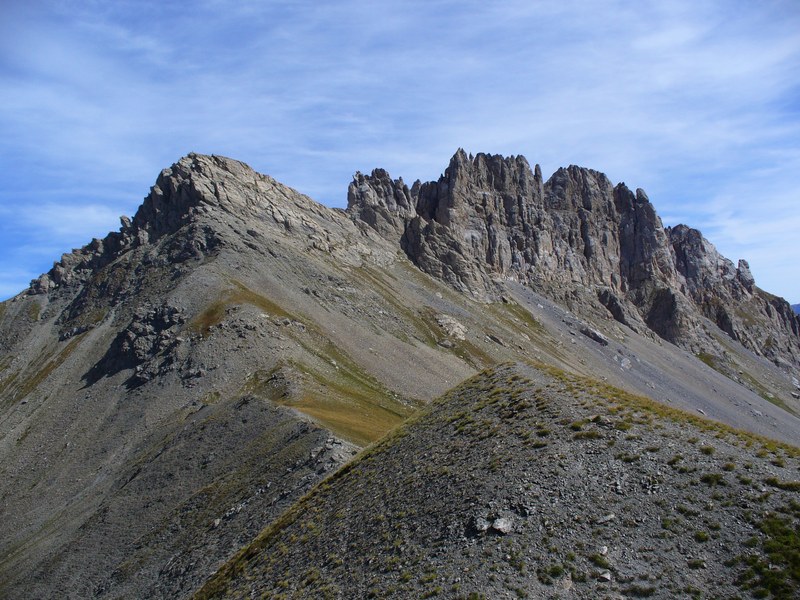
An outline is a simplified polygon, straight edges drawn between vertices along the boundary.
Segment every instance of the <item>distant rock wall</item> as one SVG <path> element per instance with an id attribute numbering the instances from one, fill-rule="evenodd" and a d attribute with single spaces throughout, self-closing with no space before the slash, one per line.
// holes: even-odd
<path id="1" fill-rule="evenodd" d="M 632 191 L 623 183 L 614 186 L 603 173 L 574 166 L 558 169 L 546 183 L 537 164 L 532 170 L 525 157 L 479 154 L 473 157 L 459 149 L 438 182 L 415 182 L 410 189 L 401 179 L 393 180 L 385 170 L 375 169 L 370 176 L 357 173 L 348 191 L 348 214 L 396 242 L 419 268 L 482 301 L 497 298 L 503 279 L 519 280 L 562 301 L 575 288 L 589 289 L 614 318 L 637 331 L 650 330 L 669 341 L 696 349 L 711 341 L 701 334 L 698 320 L 704 316 L 748 348 L 779 363 L 800 364 L 800 321 L 787 303 L 756 288 L 746 260 L 737 266 L 722 256 L 698 231 L 682 225 L 665 229 L 643 189 Z"/>
<path id="2" fill-rule="evenodd" d="M 222 157 L 190 154 L 161 173 L 133 220 L 123 217 L 121 229 L 63 256 L 50 271 L 32 282 L 28 294 L 79 294 L 64 319 L 66 329 L 87 326 L 75 315 L 86 314 L 96 298 L 124 298 L 138 263 L 159 263 L 168 271 L 187 261 L 207 257 L 224 244 L 250 244 L 248 223 L 260 222 L 297 243 L 357 265 L 367 255 L 378 261 L 392 260 L 393 250 L 386 240 L 398 247 L 422 270 L 480 301 L 500 298 L 504 280 L 519 281 L 569 306 L 593 306 L 639 333 L 652 333 L 697 353 L 707 348 L 723 351 L 700 326 L 704 317 L 753 351 L 781 365 L 800 366 L 800 319 L 786 301 L 758 289 L 744 259 L 735 266 L 696 230 L 683 225 L 665 228 L 644 191 L 613 183 L 602 173 L 574 166 L 559 169 L 544 183 L 539 165 L 532 168 L 524 157 L 481 154 L 472 157 L 459 149 L 438 181 L 408 185 L 379 168 L 368 175 L 357 173 L 348 189 L 348 218 L 339 211 L 328 209 L 240 162 Z M 125 265 L 114 261 L 136 249 Z M 97 278 L 100 269 L 106 269 L 110 276 Z"/>

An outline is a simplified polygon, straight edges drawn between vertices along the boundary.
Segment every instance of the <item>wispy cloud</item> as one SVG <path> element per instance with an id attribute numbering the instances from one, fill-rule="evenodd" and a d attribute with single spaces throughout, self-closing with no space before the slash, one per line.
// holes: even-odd
<path id="1" fill-rule="evenodd" d="M 77 232 L 85 235 L 89 232 L 100 231 L 103 235 L 108 232 L 108 223 L 122 216 L 112 206 L 101 204 L 84 204 L 47 202 L 39 204 L 27 204 L 21 210 L 15 211 L 11 210 L 6 206 L 0 207 L 0 218 L 14 221 L 16 225 L 31 229 L 39 232 L 43 235 L 54 235 L 59 238 L 73 235 Z"/>
<path id="2" fill-rule="evenodd" d="M 94 236 L 116 227 L 119 213 L 132 213 L 160 170 L 189 151 L 212 152 L 237 157 L 326 203 L 342 205 L 351 173 L 380 166 L 407 179 L 438 177 L 455 149 L 523 154 L 549 172 L 569 163 L 594 167 L 634 187 L 644 187 L 668 224 L 678 217 L 701 229 L 724 253 L 750 258 L 759 285 L 800 300 L 799 267 L 779 259 L 792 253 L 789 225 L 796 224 L 793 193 L 800 152 L 800 14 L 796 2 L 573 2 L 557 1 L 451 2 L 229 2 L 205 0 L 191 6 L 176 2 L 36 2 L 0 7 L 0 159 L 4 173 L 0 202 L 5 227 L 0 245 L 0 272 L 8 275 L 19 262 L 22 243 L 36 231 L 60 252 L 72 246 L 77 235 Z M 37 273 L 50 266 L 39 258 L 26 262 Z M 20 288 L 36 273 L 19 278 Z"/>

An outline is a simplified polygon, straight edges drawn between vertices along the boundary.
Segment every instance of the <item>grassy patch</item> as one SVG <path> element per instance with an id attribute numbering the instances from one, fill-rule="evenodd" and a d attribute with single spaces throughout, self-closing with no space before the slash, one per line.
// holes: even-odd
<path id="1" fill-rule="evenodd" d="M 702 543 L 709 541 L 710 537 L 710 536 L 707 532 L 703 531 L 699 531 L 695 532 L 694 537 L 695 541 Z"/>
<path id="2" fill-rule="evenodd" d="M 687 562 L 687 566 L 691 569 L 695 570 L 700 569 L 705 569 L 706 565 L 705 561 L 701 559 L 689 559 Z"/>
<path id="3" fill-rule="evenodd" d="M 531 313 L 522 306 L 513 302 L 507 303 L 497 303 L 490 305 L 495 313 L 499 313 L 504 312 L 511 316 L 514 321 L 514 325 L 518 328 L 521 323 L 522 327 L 521 331 L 528 331 L 538 333 L 546 333 L 546 329 Z"/>
<path id="4" fill-rule="evenodd" d="M 29 319 L 33 321 L 38 321 L 40 316 L 41 311 L 41 307 L 37 300 L 30 300 L 26 310 L 26 313 Z"/>
<path id="5" fill-rule="evenodd" d="M 342 399 L 329 397 L 322 399 L 318 396 L 307 395 L 296 402 L 292 402 L 291 406 L 312 417 L 335 433 L 359 445 L 366 445 L 378 439 L 388 431 L 403 421 L 410 411 L 403 413 L 398 410 L 376 404 L 367 405 L 355 403 Z"/>
<path id="6" fill-rule="evenodd" d="M 337 349 L 335 354 L 339 370 L 329 373 L 303 365 L 289 363 L 295 373 L 288 376 L 297 387 L 291 394 L 270 384 L 271 377 L 280 370 L 280 366 L 268 372 L 258 371 L 249 377 L 239 393 L 258 395 L 278 404 L 293 408 L 310 416 L 336 434 L 356 444 L 364 446 L 376 440 L 398 425 L 414 412 L 415 407 L 404 403 Z M 300 371 L 307 376 L 299 376 Z"/>
<path id="7" fill-rule="evenodd" d="M 0 394 L 5 394 L 6 390 L 11 389 L 19 375 L 19 371 L 16 371 L 11 373 L 4 378 L 0 380 Z"/>
<path id="8" fill-rule="evenodd" d="M 12 403 L 23 399 L 36 389 L 39 385 L 69 357 L 81 341 L 85 335 L 85 333 L 72 338 L 66 345 L 56 356 L 49 360 L 46 358 L 41 358 L 33 363 L 35 369 L 38 362 L 39 367 L 35 372 L 28 376 L 17 374 L 11 376 L 2 382 L 2 390 L 16 388 L 11 399 Z"/>
<path id="9" fill-rule="evenodd" d="M 227 297 L 225 300 L 219 300 L 211 304 L 201 313 L 191 321 L 190 328 L 203 336 L 207 335 L 210 329 L 224 320 L 225 310 L 228 305 Z"/>
<path id="10" fill-rule="evenodd" d="M 769 478 L 765 479 L 765 483 L 774 487 L 787 491 L 800 492 L 800 481 L 785 481 L 779 480 L 773 476 Z"/>
<path id="11" fill-rule="evenodd" d="M 700 480 L 707 485 L 712 486 L 722 485 L 726 485 L 725 479 L 722 474 L 718 473 L 708 473 L 701 476 Z"/>
<path id="12" fill-rule="evenodd" d="M 678 454 L 669 459 L 667 463 L 670 466 L 674 466 L 678 463 L 683 460 L 684 457 L 682 455 Z"/>
<path id="13" fill-rule="evenodd" d="M 700 360 L 708 366 L 716 370 L 717 370 L 716 357 L 706 352 L 700 352 L 697 356 Z"/>
<path id="14" fill-rule="evenodd" d="M 223 321 L 226 309 L 231 306 L 249 304 L 262 310 L 270 315 L 298 320 L 296 317 L 269 299 L 251 290 L 239 281 L 231 280 L 233 288 L 223 293 L 222 297 L 209 305 L 189 323 L 189 328 L 194 331 L 204 336 L 208 334 L 209 330 Z"/>
<path id="15" fill-rule="evenodd" d="M 745 565 L 745 570 L 739 574 L 736 582 L 742 589 L 749 590 L 757 597 L 770 597 L 780 600 L 790 600 L 800 596 L 800 530 L 797 520 L 799 506 L 795 505 L 783 514 L 772 514 L 767 516 L 759 523 L 758 527 L 762 534 L 762 549 L 765 555 L 751 554 L 740 557 L 739 561 Z"/>
<path id="16" fill-rule="evenodd" d="M 603 569 L 610 569 L 611 566 L 606 557 L 600 554 L 591 554 L 588 558 L 591 563 L 596 566 Z"/>

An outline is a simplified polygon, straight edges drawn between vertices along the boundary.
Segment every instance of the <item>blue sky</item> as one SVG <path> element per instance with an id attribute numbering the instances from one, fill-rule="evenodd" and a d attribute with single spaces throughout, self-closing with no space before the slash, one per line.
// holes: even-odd
<path id="1" fill-rule="evenodd" d="M 160 171 L 190 151 L 231 155 L 330 206 L 343 206 L 352 173 L 382 167 L 408 181 L 437 179 L 455 150 L 524 155 L 548 176 L 558 167 L 575 164 L 604 171 L 613 181 L 644 188 L 667 226 L 683 222 L 699 229 L 730 259 L 748 258 L 757 284 L 794 302 L 800 301 L 800 267 L 796 258 L 800 211 L 800 1 L 500 1 L 203 1 L 194 2 L 1 0 L 0 5 L 0 299 L 16 294 L 64 252 L 119 228 L 118 216 L 133 214 Z"/>

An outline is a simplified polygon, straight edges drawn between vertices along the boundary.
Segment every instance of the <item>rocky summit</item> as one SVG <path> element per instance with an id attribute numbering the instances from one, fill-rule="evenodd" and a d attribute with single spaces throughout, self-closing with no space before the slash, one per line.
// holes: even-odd
<path id="1" fill-rule="evenodd" d="M 348 191 L 348 212 L 385 236 L 396 239 L 408 257 L 422 270 L 479 299 L 497 299 L 502 293 L 502 281 L 517 280 L 565 303 L 602 307 L 621 323 L 637 331 L 650 330 L 666 340 L 696 351 L 718 344 L 701 330 L 698 316 L 711 320 L 717 327 L 755 353 L 794 368 L 800 359 L 800 324 L 788 303 L 757 288 L 745 259 L 736 264 L 721 256 L 699 231 L 683 225 L 665 229 L 643 189 L 633 192 L 623 182 L 615 186 L 600 172 L 573 166 L 559 170 L 545 183 L 538 165 L 532 170 L 525 158 L 479 154 L 473 158 L 460 149 L 439 181 L 408 186 L 379 169 L 368 176 L 357 174 Z"/>
<path id="2" fill-rule="evenodd" d="M 353 177 L 346 210 L 330 209 L 231 158 L 190 154 L 163 171 L 133 218 L 122 217 L 120 230 L 66 254 L 22 293 L 0 305 L 0 596 L 9 598 L 368 597 L 795 597 L 798 589 L 798 443 L 800 432 L 800 320 L 787 302 L 757 288 L 746 261 L 730 262 L 695 228 L 664 228 L 645 192 L 610 182 L 601 172 L 571 166 L 547 179 L 524 158 L 457 152 L 438 181 L 408 185 L 380 169 Z"/>

